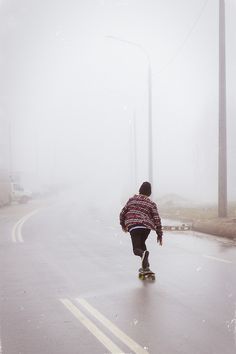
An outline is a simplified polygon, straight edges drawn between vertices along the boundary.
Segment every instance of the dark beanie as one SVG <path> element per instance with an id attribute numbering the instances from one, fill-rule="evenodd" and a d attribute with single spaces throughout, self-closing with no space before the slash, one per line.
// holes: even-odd
<path id="1" fill-rule="evenodd" d="M 140 185 L 139 193 L 144 195 L 149 196 L 151 195 L 151 184 L 148 182 L 143 182 L 141 186 Z"/>

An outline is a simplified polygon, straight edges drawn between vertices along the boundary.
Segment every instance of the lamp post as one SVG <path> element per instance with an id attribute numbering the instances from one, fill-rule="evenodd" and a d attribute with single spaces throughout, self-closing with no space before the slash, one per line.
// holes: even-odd
<path id="1" fill-rule="evenodd" d="M 152 74 L 151 63 L 149 54 L 144 47 L 137 43 L 127 40 L 114 36 L 108 36 L 106 37 L 115 40 L 134 46 L 138 48 L 144 53 L 147 60 L 148 66 L 147 76 L 148 98 L 148 178 L 150 183 L 153 184 L 153 148 L 152 127 Z"/>

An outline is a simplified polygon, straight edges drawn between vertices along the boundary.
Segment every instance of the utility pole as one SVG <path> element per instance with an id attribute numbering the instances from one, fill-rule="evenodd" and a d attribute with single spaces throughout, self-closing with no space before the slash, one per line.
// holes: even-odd
<path id="1" fill-rule="evenodd" d="M 136 128 L 136 113 L 134 110 L 133 115 L 132 130 L 133 154 L 133 183 L 135 187 L 136 189 L 137 187 L 137 142 L 136 133 L 137 135 Z"/>
<path id="2" fill-rule="evenodd" d="M 8 137 L 9 137 L 8 141 L 9 153 L 9 175 L 11 179 L 12 177 L 13 170 L 12 163 L 12 128 L 11 119 L 9 116 L 8 129 Z"/>
<path id="3" fill-rule="evenodd" d="M 219 145 L 218 168 L 218 217 L 227 217 L 227 138 L 226 115 L 226 69 L 225 46 L 225 0 L 219 0 Z"/>
<path id="4" fill-rule="evenodd" d="M 153 135 L 152 128 L 153 130 L 152 124 L 153 120 L 152 119 L 152 73 L 151 64 L 149 56 L 147 56 L 148 60 L 148 139 L 149 143 L 148 150 L 148 171 L 149 181 L 154 188 L 153 183 Z"/>

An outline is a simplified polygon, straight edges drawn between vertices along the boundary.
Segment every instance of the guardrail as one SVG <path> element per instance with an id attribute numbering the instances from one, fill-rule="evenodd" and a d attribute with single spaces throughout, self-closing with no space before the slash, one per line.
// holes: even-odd
<path id="1" fill-rule="evenodd" d="M 184 224 L 180 225 L 163 225 L 162 228 L 163 231 L 187 231 L 192 229 L 192 226 L 187 224 Z"/>

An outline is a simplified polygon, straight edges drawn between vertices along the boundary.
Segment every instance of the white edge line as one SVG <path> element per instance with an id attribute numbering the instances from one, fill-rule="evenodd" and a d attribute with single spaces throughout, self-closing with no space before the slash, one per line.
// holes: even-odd
<path id="1" fill-rule="evenodd" d="M 93 307 L 85 300 L 81 298 L 77 298 L 78 303 L 82 306 L 92 315 L 101 323 L 111 332 L 121 341 L 125 344 L 133 351 L 137 354 L 148 354 L 148 351 L 146 350 L 137 343 L 131 338 L 122 331 L 115 325 L 97 310 Z"/>
<path id="2" fill-rule="evenodd" d="M 220 258 L 219 258 L 212 256 L 207 255 L 203 255 L 203 257 L 213 260 L 218 261 L 223 263 L 232 264 L 234 263 L 231 261 Z"/>
<path id="3" fill-rule="evenodd" d="M 26 217 L 29 215 L 26 215 L 19 220 L 17 222 L 14 226 L 12 232 L 12 236 L 13 242 L 17 243 L 18 242 L 23 242 L 22 236 L 20 236 L 19 229 L 26 219 Z"/>
<path id="4" fill-rule="evenodd" d="M 111 354 L 116 354 L 124 352 L 114 343 L 89 319 L 69 300 L 67 299 L 60 299 L 60 300 L 69 311 L 87 328 L 104 346 L 108 349 Z"/>
<path id="5" fill-rule="evenodd" d="M 26 217 L 25 219 L 21 220 L 21 221 L 18 225 L 17 230 L 17 234 L 18 242 L 23 243 L 24 241 L 22 236 L 21 229 L 24 223 L 27 219 Z"/>
<path id="6" fill-rule="evenodd" d="M 12 240 L 15 244 L 17 241 L 16 234 L 17 234 L 16 230 L 17 230 L 18 225 L 21 220 L 19 220 L 14 226 L 12 230 Z"/>
<path id="7" fill-rule="evenodd" d="M 39 211 L 39 209 L 36 209 L 23 217 L 19 220 L 18 221 L 14 226 L 12 232 L 12 240 L 14 243 L 18 242 L 23 243 L 24 241 L 22 236 L 21 229 L 26 220 L 27 220 L 33 215 Z"/>
<path id="8" fill-rule="evenodd" d="M 19 242 L 18 237 L 18 229 L 20 224 L 24 221 L 25 217 L 25 216 L 23 217 L 19 220 L 17 221 L 12 230 L 12 239 L 14 243 Z"/>

